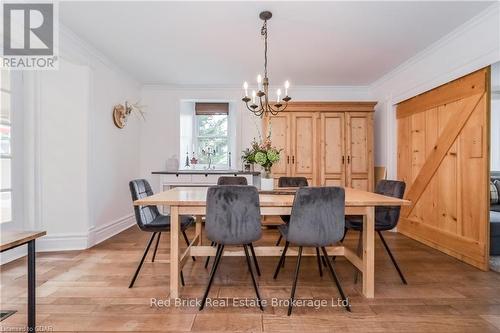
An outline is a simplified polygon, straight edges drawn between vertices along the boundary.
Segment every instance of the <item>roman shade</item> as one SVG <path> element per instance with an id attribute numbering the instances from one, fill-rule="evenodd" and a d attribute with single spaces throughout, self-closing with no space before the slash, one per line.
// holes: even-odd
<path id="1" fill-rule="evenodd" d="M 195 114 L 198 115 L 228 115 L 229 105 L 229 103 L 195 103 Z"/>

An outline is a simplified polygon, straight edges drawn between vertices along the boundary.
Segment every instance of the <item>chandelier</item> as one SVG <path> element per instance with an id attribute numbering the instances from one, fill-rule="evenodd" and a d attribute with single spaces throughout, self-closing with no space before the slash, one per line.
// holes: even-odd
<path id="1" fill-rule="evenodd" d="M 272 18 L 272 13 L 268 11 L 265 11 L 260 13 L 259 17 L 264 21 L 261 31 L 261 35 L 264 36 L 264 78 L 259 74 L 257 77 L 257 87 L 258 91 L 253 90 L 251 99 L 248 94 L 248 82 L 244 82 L 243 87 L 245 95 L 242 101 L 245 102 L 247 109 L 256 115 L 261 117 L 266 114 L 269 113 L 276 115 L 281 111 L 285 110 L 288 104 L 291 99 L 288 95 L 289 82 L 285 80 L 284 87 L 284 97 L 280 100 L 282 92 L 281 89 L 277 89 L 276 94 L 276 102 L 270 101 L 269 90 L 269 80 L 267 74 L 267 21 Z"/>

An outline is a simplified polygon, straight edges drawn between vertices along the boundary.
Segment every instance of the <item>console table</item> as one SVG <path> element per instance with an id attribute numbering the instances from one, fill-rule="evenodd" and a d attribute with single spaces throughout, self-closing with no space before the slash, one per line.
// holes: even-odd
<path id="1" fill-rule="evenodd" d="M 36 320 L 36 294 L 35 290 L 36 286 L 35 267 L 35 240 L 40 237 L 46 235 L 46 231 L 2 231 L 0 238 L 0 253 L 27 244 L 28 246 L 28 258 L 27 262 L 28 270 L 28 302 L 27 306 L 28 324 L 28 332 L 35 332 Z"/>
<path id="2" fill-rule="evenodd" d="M 260 172 L 229 170 L 177 170 L 173 171 L 156 171 L 151 173 L 154 175 L 160 175 L 160 188 L 162 192 L 175 187 L 187 187 L 194 186 L 198 187 L 203 186 L 209 186 L 216 185 L 219 177 L 224 176 L 234 176 L 245 177 L 249 185 L 260 187 Z"/>

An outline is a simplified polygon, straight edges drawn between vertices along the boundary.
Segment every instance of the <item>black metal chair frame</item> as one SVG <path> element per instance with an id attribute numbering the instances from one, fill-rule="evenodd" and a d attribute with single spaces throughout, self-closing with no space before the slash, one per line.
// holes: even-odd
<path id="1" fill-rule="evenodd" d="M 343 301 L 346 305 L 346 310 L 351 312 L 348 298 L 346 297 L 334 268 L 332 264 L 328 259 L 329 257 L 325 247 L 321 247 L 322 257 L 326 262 L 331 275 L 340 294 Z M 302 256 L 303 248 L 301 245 L 299 249 L 296 266 L 292 288 L 290 299 L 290 303 L 288 309 L 287 315 L 290 316 L 292 312 L 296 289 L 297 284 L 299 275 Z M 286 253 L 290 244 L 287 240 L 285 246 L 277 266 L 274 274 L 273 279 L 277 278 L 280 269 L 286 256 Z M 319 257 L 318 262 L 319 266 L 321 266 L 319 263 Z M 316 248 L 318 254 L 319 250 Z"/>
<path id="2" fill-rule="evenodd" d="M 377 234 L 378 234 L 386 251 L 390 258 L 394 266 L 397 271 L 400 278 L 403 284 L 408 285 L 407 281 L 390 249 L 383 236 L 381 230 L 377 230 Z M 358 256 L 361 255 L 362 249 L 362 234 L 363 234 L 362 230 L 359 230 L 359 236 L 357 248 L 357 252 Z M 355 267 L 354 270 L 354 283 L 357 283 L 360 271 Z M 346 229 L 345 234 L 347 234 L 348 229 Z"/>
<path id="3" fill-rule="evenodd" d="M 214 263 L 212 266 L 209 278 L 209 281 L 203 296 L 201 304 L 199 308 L 200 312 L 204 307 L 213 282 L 214 277 L 216 273 L 223 255 L 225 245 L 217 244 L 217 248 Z M 257 298 L 257 302 L 261 311 L 264 311 L 261 298 L 256 281 L 251 262 L 248 248 L 250 248 L 254 257 L 254 261 L 259 277 L 260 273 L 258 266 L 252 244 L 243 245 L 247 264 L 252 280 L 253 285 Z"/>
<path id="4" fill-rule="evenodd" d="M 323 271 L 321 263 L 322 263 L 324 267 L 327 267 L 327 263 L 324 257 L 323 258 L 320 254 L 319 248 L 316 248 L 316 252 L 318 265 L 318 270 L 321 278 L 323 275 Z M 286 187 L 283 183 L 290 179 L 296 178 L 297 179 L 301 179 L 299 180 L 305 179 L 306 184 L 308 180 L 303 177 L 280 177 L 279 180 L 279 186 L 282 187 Z M 280 232 L 279 237 L 275 245 L 275 246 L 279 246 L 283 237 Z M 285 263 L 285 258 L 282 262 L 281 267 L 284 267 Z"/>
<path id="5" fill-rule="evenodd" d="M 153 233 L 145 249 L 142 257 L 135 272 L 129 285 L 129 288 L 132 288 L 137 278 L 140 271 L 151 246 L 154 240 L 155 236 L 157 236 L 157 238 L 152 258 L 151 262 L 155 261 L 157 251 L 161 235 L 162 232 L 153 232 Z M 190 243 L 185 230 L 182 230 L 183 237 L 188 247 Z M 182 286 L 185 286 L 184 276 L 182 270 L 181 270 L 180 274 Z M 196 259 L 193 255 L 192 260 L 196 262 Z"/>

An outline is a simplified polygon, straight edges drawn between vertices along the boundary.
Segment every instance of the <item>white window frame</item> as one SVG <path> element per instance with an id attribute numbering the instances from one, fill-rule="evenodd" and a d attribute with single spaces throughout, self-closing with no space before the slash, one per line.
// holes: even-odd
<path id="1" fill-rule="evenodd" d="M 20 229 L 24 229 L 26 222 L 24 219 L 24 208 L 25 204 L 24 199 L 24 153 L 24 125 L 23 98 L 24 91 L 23 80 L 23 74 L 19 71 L 10 71 L 10 90 L 0 87 L 1 92 L 8 92 L 10 96 L 10 129 L 11 127 L 10 142 L 11 176 L 10 180 L 11 184 L 9 191 L 11 194 L 11 220 L 0 223 L 2 230 Z"/>

